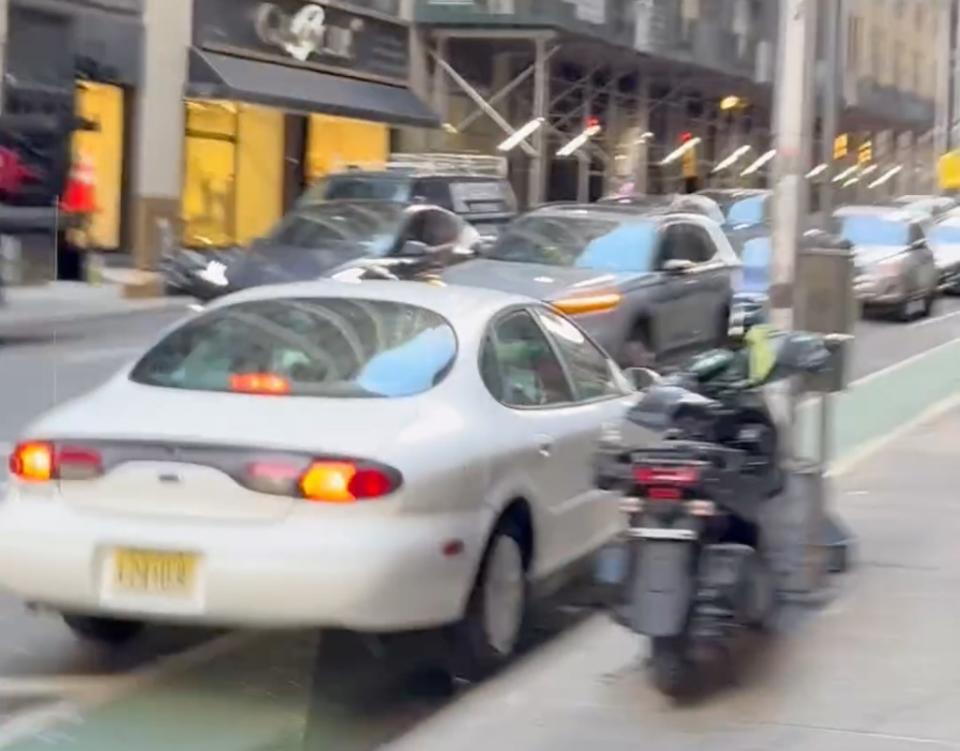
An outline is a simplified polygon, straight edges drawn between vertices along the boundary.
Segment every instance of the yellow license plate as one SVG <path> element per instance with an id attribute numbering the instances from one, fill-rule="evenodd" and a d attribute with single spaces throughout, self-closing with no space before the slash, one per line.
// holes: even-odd
<path id="1" fill-rule="evenodd" d="M 189 596 L 193 593 L 198 558 L 195 554 L 178 552 L 165 552 L 130 549 L 118 549 L 113 552 L 114 589 L 134 593 L 165 596 Z"/>

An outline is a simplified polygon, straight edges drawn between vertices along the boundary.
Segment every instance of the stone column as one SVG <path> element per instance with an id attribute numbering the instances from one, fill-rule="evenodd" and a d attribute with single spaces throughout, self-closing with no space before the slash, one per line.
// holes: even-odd
<path id="1" fill-rule="evenodd" d="M 132 247 L 136 266 L 141 269 L 152 269 L 159 257 L 160 243 L 158 227 L 165 219 L 175 231 L 179 232 L 185 122 L 184 89 L 187 79 L 188 52 L 191 45 L 193 0 L 164 0 L 144 3 L 144 24 L 143 77 L 135 100 L 133 187 L 132 196 L 133 228 Z"/>

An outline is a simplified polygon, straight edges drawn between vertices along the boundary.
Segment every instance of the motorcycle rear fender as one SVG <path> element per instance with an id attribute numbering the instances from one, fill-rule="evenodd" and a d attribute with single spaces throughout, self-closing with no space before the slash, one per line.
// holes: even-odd
<path id="1" fill-rule="evenodd" d="M 651 637 L 675 636 L 683 632 L 686 626 L 690 609 L 694 583 L 693 558 L 696 544 L 692 542 L 648 540 L 640 544 L 640 553 L 636 561 L 638 568 L 632 595 L 632 626 L 635 631 Z"/>

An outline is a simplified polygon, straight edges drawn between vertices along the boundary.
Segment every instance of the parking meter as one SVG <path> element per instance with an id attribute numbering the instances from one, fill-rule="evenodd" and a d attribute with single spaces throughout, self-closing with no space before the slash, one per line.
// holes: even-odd
<path id="1" fill-rule="evenodd" d="M 804 390 L 822 393 L 836 393 L 847 387 L 853 334 L 859 315 L 859 308 L 854 291 L 855 266 L 852 245 L 842 238 L 817 230 L 804 234 L 797 259 L 796 270 L 795 324 L 798 329 L 815 333 L 831 335 L 827 343 L 833 356 L 830 369 L 824 374 L 809 378 L 804 382 Z"/>

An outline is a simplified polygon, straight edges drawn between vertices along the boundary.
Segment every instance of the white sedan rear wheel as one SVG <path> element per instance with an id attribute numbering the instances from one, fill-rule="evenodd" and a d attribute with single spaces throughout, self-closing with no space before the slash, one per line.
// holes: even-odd
<path id="1" fill-rule="evenodd" d="M 455 647 L 455 671 L 458 676 L 470 680 L 478 680 L 489 674 L 509 659 L 515 651 L 522 635 L 527 608 L 528 583 L 520 534 L 508 524 L 500 527 L 495 531 L 485 555 L 463 619 L 454 631 Z"/>
<path id="2" fill-rule="evenodd" d="M 489 559 L 483 582 L 484 613 L 484 629 L 488 643 L 499 654 L 507 657 L 513 653 L 520 633 L 523 617 L 526 584 L 522 553 L 516 540 L 509 536 L 501 535 L 496 538 Z"/>

